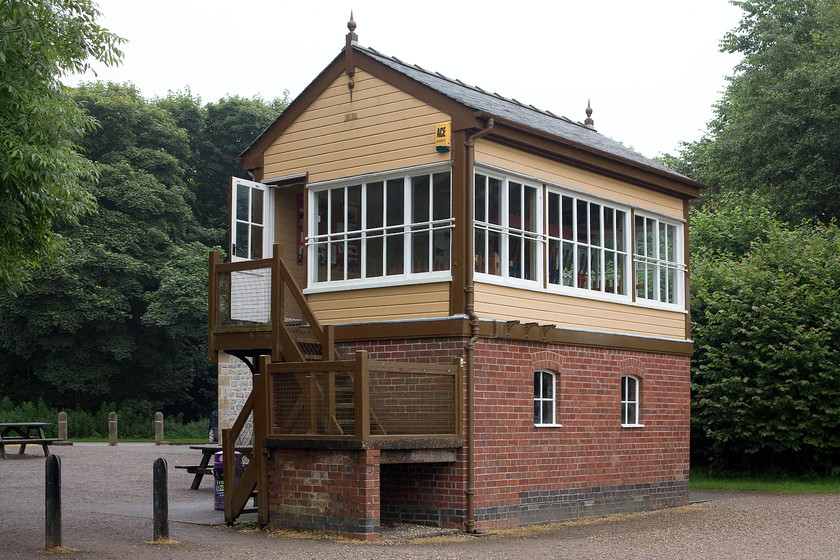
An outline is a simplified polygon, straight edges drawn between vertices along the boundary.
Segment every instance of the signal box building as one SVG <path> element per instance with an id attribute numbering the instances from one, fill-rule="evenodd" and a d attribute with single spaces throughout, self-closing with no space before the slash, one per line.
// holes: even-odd
<path id="1" fill-rule="evenodd" d="M 226 472 L 227 520 L 236 519 L 256 492 L 260 520 L 273 525 L 333 531 L 373 539 L 384 522 L 409 522 L 475 531 L 560 521 L 685 504 L 688 490 L 689 430 L 688 204 L 702 186 L 596 132 L 589 115 L 583 124 L 400 61 L 358 44 L 351 19 L 345 48 L 240 157 L 254 181 L 233 179 L 230 263 L 211 254 L 209 352 L 220 365 L 220 418 L 227 461 L 237 449 L 245 454 L 245 473 Z"/>

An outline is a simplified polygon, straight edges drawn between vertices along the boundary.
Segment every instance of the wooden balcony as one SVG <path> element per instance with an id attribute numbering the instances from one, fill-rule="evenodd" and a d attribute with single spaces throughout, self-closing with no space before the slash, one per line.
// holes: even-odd
<path id="1" fill-rule="evenodd" d="M 216 364 L 219 352 L 224 351 L 235 355 L 256 357 L 262 355 L 271 355 L 275 361 L 291 361 L 300 362 L 335 358 L 332 328 L 322 328 L 309 307 L 300 289 L 286 268 L 275 247 L 274 257 L 267 259 L 221 263 L 218 252 L 211 252 L 209 266 L 208 358 Z"/>

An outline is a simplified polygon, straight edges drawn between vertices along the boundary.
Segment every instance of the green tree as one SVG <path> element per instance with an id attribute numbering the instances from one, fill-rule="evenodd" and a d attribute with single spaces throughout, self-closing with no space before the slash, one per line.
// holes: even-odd
<path id="1" fill-rule="evenodd" d="M 27 400 L 34 382 L 51 403 L 94 410 L 107 398 L 135 409 L 163 409 L 175 412 L 206 413 L 211 406 L 210 392 L 216 380 L 206 361 L 206 258 L 209 248 L 195 241 L 201 234 L 188 203 L 191 193 L 186 187 L 187 161 L 190 157 L 189 138 L 170 113 L 143 98 L 133 86 L 97 83 L 80 86 L 73 98 L 103 125 L 79 142 L 87 155 L 101 163 L 101 181 L 92 188 L 99 211 L 62 230 L 71 248 L 64 259 L 35 272 L 32 288 L 16 297 L 0 298 L 0 390 L 18 400 Z"/>
<path id="2" fill-rule="evenodd" d="M 744 54 L 716 110 L 706 138 L 683 147 L 681 171 L 710 185 L 706 199 L 722 190 L 757 191 L 783 219 L 793 222 L 810 219 L 827 222 L 840 216 L 840 4 L 833 0 L 750 0 L 733 2 L 745 11 L 740 25 L 722 39 L 722 51 Z"/>
<path id="3" fill-rule="evenodd" d="M 96 206 L 87 189 L 97 178 L 97 167 L 77 151 L 76 143 L 96 122 L 78 107 L 60 81 L 64 74 L 85 72 L 91 59 L 108 64 L 116 64 L 122 54 L 118 48 L 122 40 L 96 24 L 99 13 L 91 0 L 4 0 L 0 5 L 0 291 L 18 291 L 33 268 L 59 254 L 63 246 L 62 237 L 54 228 L 66 224 L 75 224 Z"/>

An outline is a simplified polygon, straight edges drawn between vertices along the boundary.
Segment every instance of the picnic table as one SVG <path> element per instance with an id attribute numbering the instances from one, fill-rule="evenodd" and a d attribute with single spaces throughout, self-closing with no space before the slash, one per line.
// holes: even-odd
<path id="1" fill-rule="evenodd" d="M 11 422 L 7 423 L 0 423 L 0 455 L 3 459 L 7 458 L 5 450 L 5 445 L 20 445 L 19 454 L 23 455 L 27 444 L 37 445 L 41 445 L 44 451 L 45 456 L 49 456 L 49 445 L 58 441 L 61 441 L 60 438 L 46 438 L 44 432 L 44 428 L 53 425 L 52 423 L 38 422 Z"/>
<path id="2" fill-rule="evenodd" d="M 195 475 L 190 488 L 194 490 L 198 489 L 204 475 L 213 475 L 213 466 L 209 463 L 214 454 L 223 450 L 220 444 L 203 444 L 190 446 L 190 449 L 199 450 L 202 452 L 202 457 L 198 465 L 177 465 L 176 468 L 186 469 L 188 473 Z"/>

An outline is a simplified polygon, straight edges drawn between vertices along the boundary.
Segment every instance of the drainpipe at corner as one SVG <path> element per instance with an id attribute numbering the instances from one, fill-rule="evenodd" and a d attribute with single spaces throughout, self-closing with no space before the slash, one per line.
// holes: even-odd
<path id="1" fill-rule="evenodd" d="M 465 523 L 465 532 L 470 533 L 475 533 L 475 429 L 474 406 L 475 397 L 474 392 L 474 352 L 480 329 L 479 320 L 474 308 L 474 232 L 474 206 L 475 202 L 474 167 L 475 160 L 474 151 L 475 140 L 489 134 L 493 129 L 495 122 L 493 118 L 488 118 L 485 127 L 472 135 L 465 141 L 467 202 L 468 212 L 467 223 L 469 224 L 466 253 L 467 257 L 466 284 L 465 288 L 466 296 L 466 313 L 469 318 L 471 330 L 471 337 L 465 345 L 466 363 L 467 405 L 467 485 L 465 491 L 467 502 L 467 513 Z"/>

